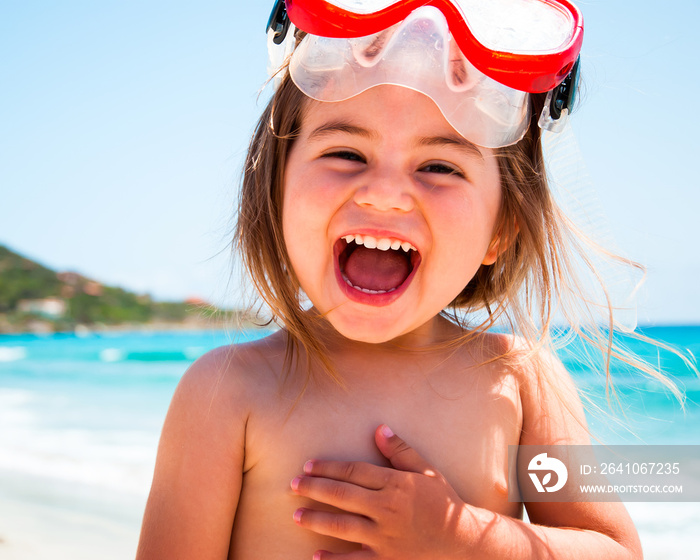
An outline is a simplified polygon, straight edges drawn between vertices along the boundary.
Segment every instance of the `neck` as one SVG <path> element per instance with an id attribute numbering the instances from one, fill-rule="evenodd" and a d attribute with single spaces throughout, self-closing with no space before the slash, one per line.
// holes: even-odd
<path id="1" fill-rule="evenodd" d="M 440 315 L 435 316 L 416 329 L 391 340 L 379 343 L 371 343 L 358 341 L 347 338 L 336 331 L 330 322 L 313 308 L 308 312 L 313 320 L 315 334 L 326 346 L 331 353 L 348 351 L 376 355 L 402 353 L 413 350 L 418 351 L 448 346 L 464 335 L 465 331 Z"/>
<path id="2" fill-rule="evenodd" d="M 438 382 L 441 376 L 463 367 L 464 354 L 457 350 L 463 346 L 457 344 L 467 332 L 443 317 L 437 315 L 416 330 L 389 341 L 375 344 L 351 340 L 340 334 L 313 308 L 309 313 L 314 315 L 314 334 L 324 345 L 331 361 L 345 388 L 362 387 L 366 388 L 377 382 L 386 387 L 406 387 L 410 379 L 431 379 Z M 334 389 L 336 385 L 321 375 L 315 378 L 323 387 Z"/>

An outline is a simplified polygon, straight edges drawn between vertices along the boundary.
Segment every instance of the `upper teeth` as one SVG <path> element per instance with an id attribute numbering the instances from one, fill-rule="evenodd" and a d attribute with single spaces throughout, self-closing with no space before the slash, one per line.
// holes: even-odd
<path id="1" fill-rule="evenodd" d="M 375 248 L 384 251 L 391 249 L 396 250 L 400 248 L 407 252 L 410 250 L 418 251 L 410 242 L 395 239 L 385 238 L 377 238 L 367 235 L 353 234 L 342 237 L 348 244 L 354 241 L 357 245 L 363 245 L 367 248 L 373 249 Z"/>

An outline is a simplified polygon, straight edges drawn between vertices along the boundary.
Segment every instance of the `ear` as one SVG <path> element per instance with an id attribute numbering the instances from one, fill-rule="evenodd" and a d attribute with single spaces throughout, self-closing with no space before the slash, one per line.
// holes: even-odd
<path id="1" fill-rule="evenodd" d="M 493 265 L 500 255 L 508 249 L 518 236 L 519 231 L 519 227 L 516 221 L 514 219 L 513 226 L 513 231 L 508 235 L 504 235 L 503 226 L 497 231 L 492 240 L 482 262 L 483 265 Z"/>

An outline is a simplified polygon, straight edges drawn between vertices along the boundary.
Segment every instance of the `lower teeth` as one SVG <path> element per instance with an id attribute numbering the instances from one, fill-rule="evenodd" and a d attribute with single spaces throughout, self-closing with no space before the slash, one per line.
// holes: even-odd
<path id="1" fill-rule="evenodd" d="M 364 293 L 375 295 L 380 294 L 390 293 L 396 290 L 396 287 L 389 290 L 381 290 L 377 291 L 368 289 L 353 285 L 352 283 L 344 273 L 342 273 L 342 278 L 347 284 L 355 289 Z"/>

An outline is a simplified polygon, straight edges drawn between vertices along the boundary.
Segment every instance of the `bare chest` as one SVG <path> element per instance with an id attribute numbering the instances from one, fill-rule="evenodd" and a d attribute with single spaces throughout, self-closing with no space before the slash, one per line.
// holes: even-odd
<path id="1" fill-rule="evenodd" d="M 296 508 L 311 505 L 291 492 L 290 481 L 302 473 L 304 463 L 310 459 L 364 461 L 389 468 L 389 464 L 376 447 L 374 440 L 375 428 L 385 423 L 446 477 L 463 500 L 471 504 L 509 515 L 519 515 L 519 505 L 507 502 L 507 446 L 517 444 L 520 436 L 521 419 L 520 404 L 516 386 L 507 380 L 486 378 L 457 390 L 453 387 L 437 387 L 421 382 L 403 388 L 371 386 L 346 392 L 340 390 L 331 394 L 309 390 L 294 408 L 283 396 L 265 405 L 260 413 L 251 417 L 246 433 L 246 462 L 241 495 L 234 528 L 234 543 L 243 551 L 247 541 L 278 543 L 280 557 L 291 558 L 289 550 L 300 550 L 300 557 L 308 558 L 317 549 L 325 546 L 332 550 L 351 550 L 353 546 L 304 532 L 293 523 L 292 516 Z M 276 551 L 269 551 L 267 557 L 275 557 Z"/>

